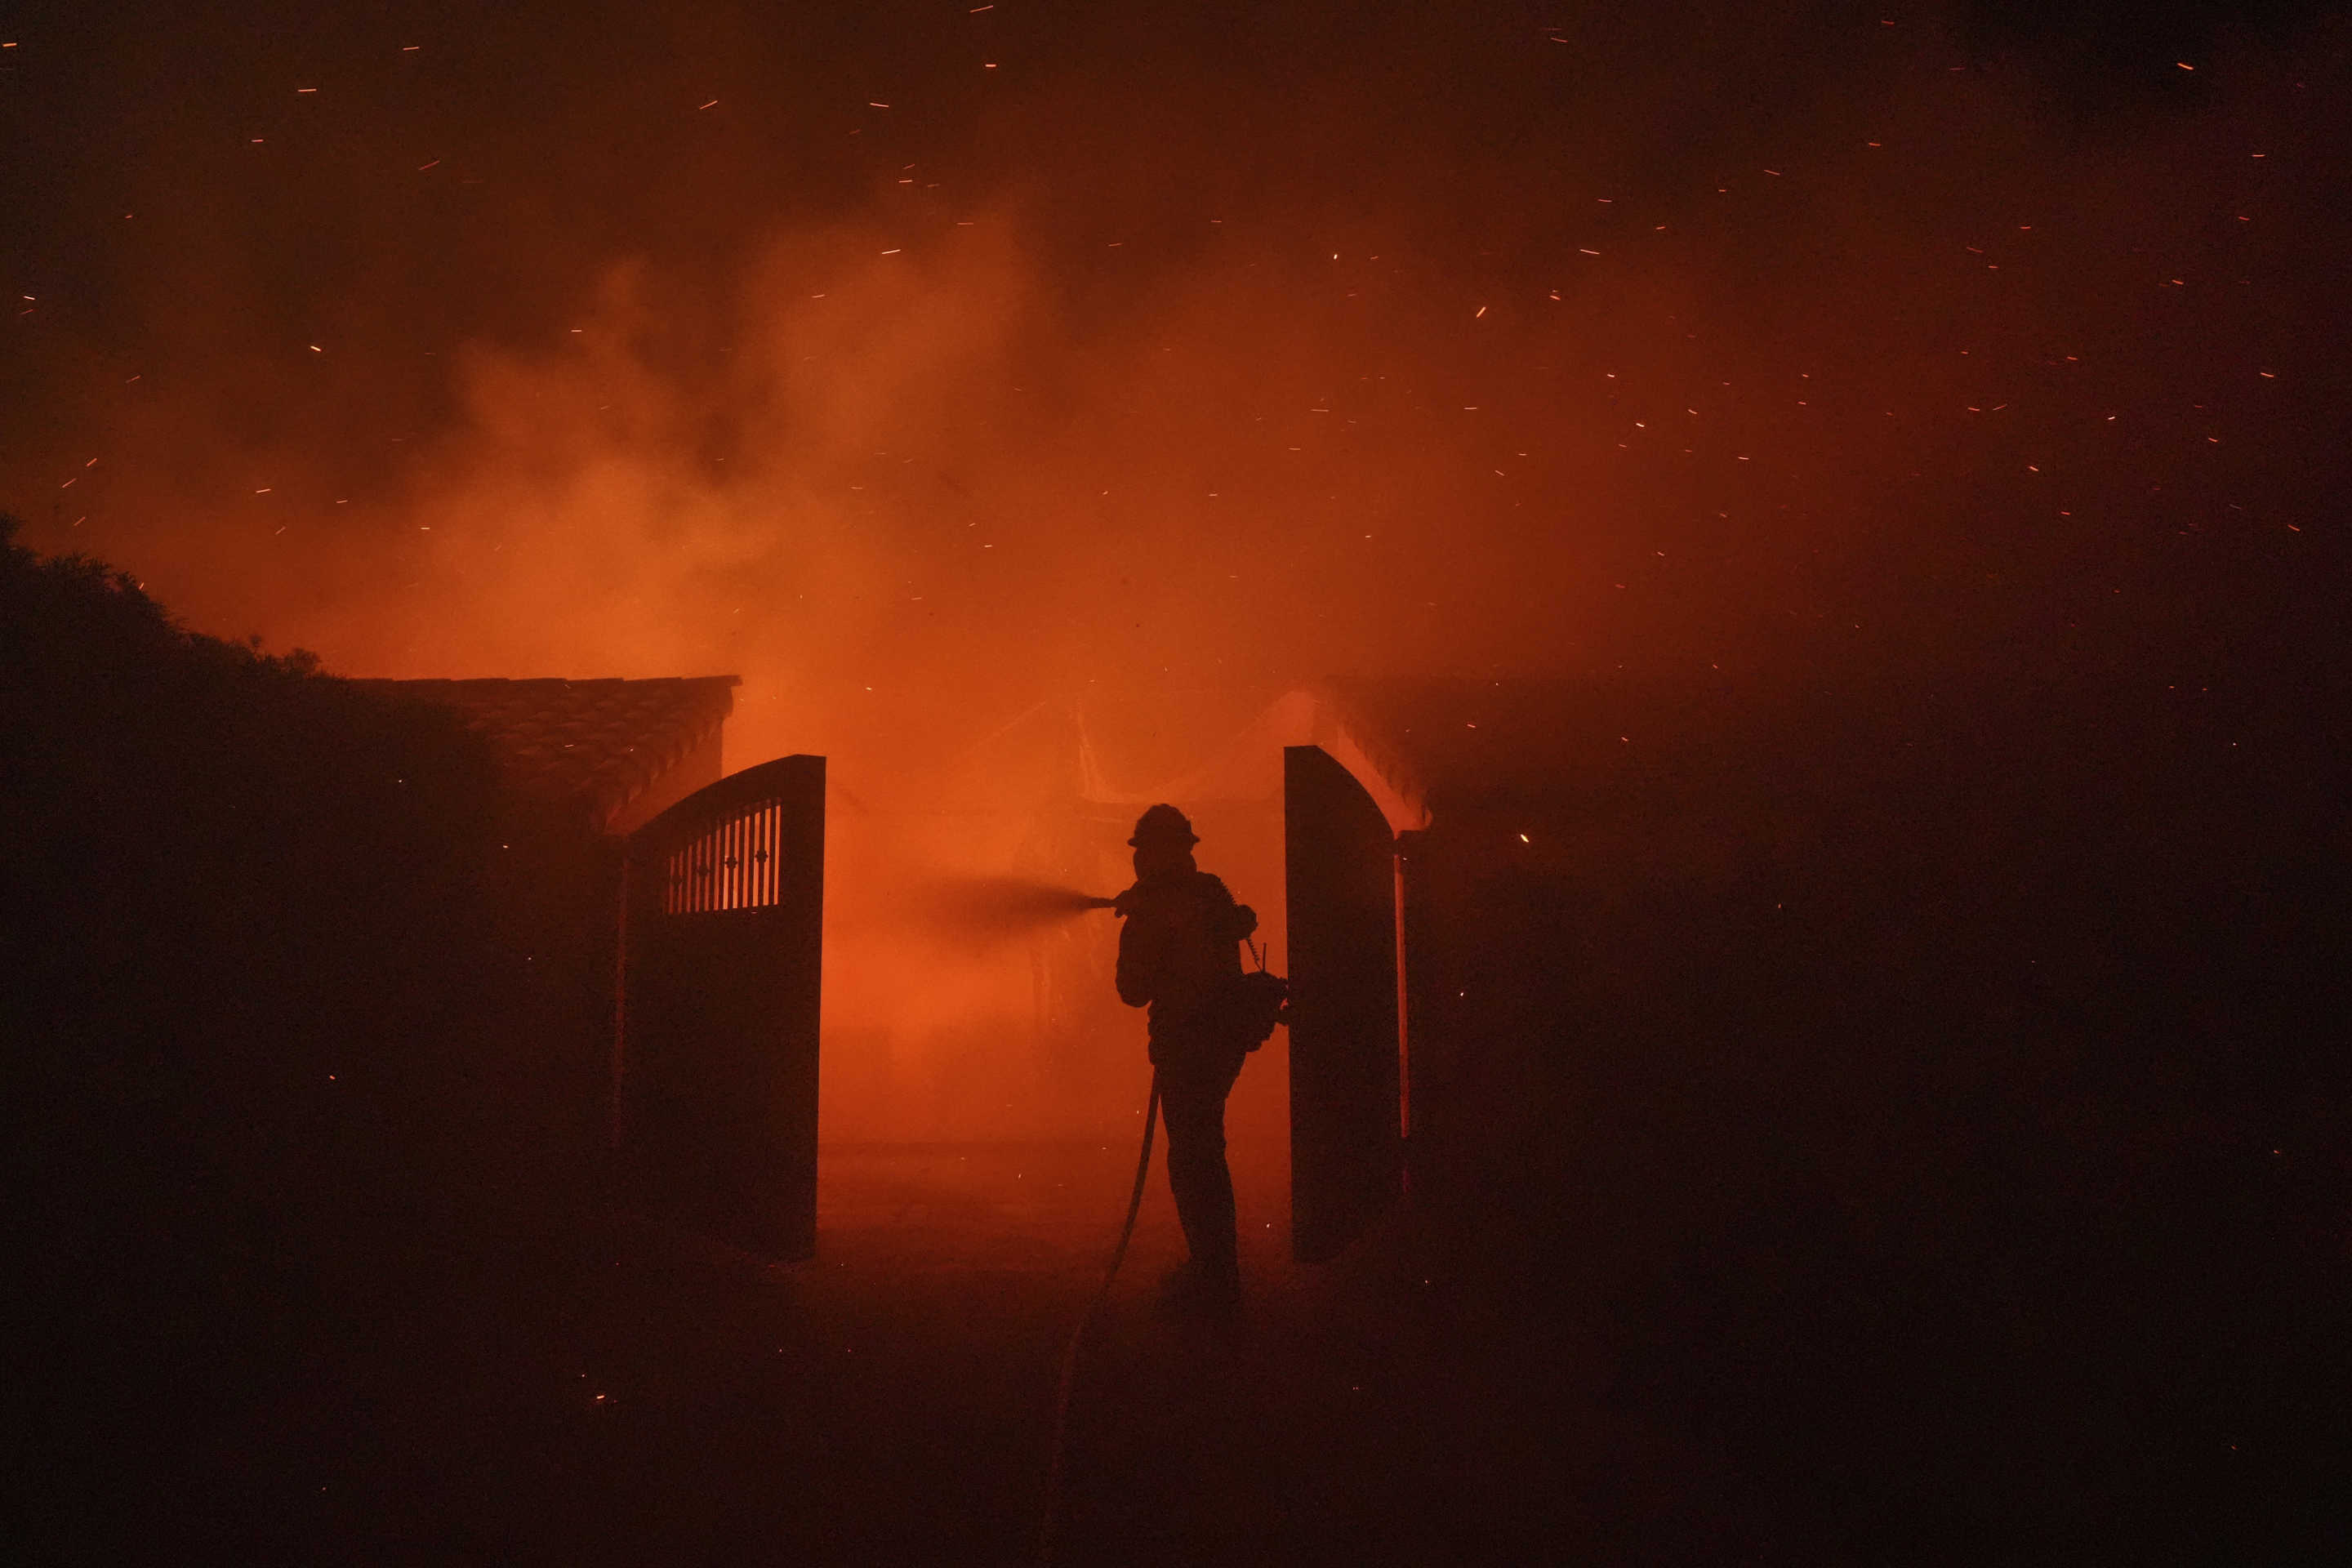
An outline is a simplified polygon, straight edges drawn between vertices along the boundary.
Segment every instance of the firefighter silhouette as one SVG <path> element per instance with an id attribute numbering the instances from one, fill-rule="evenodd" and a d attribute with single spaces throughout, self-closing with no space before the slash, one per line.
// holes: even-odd
<path id="1" fill-rule="evenodd" d="M 1165 803 L 1143 813 L 1129 841 L 1137 880 L 1113 902 L 1122 921 L 1116 978 L 1119 996 L 1129 1006 L 1149 1006 L 1150 1058 L 1155 1067 L 1166 1135 L 1169 1181 L 1191 1259 L 1169 1282 L 1171 1300 L 1179 1306 L 1230 1308 L 1239 1298 L 1234 1198 L 1225 1157 L 1224 1103 L 1248 1053 L 1265 1037 L 1244 1009 L 1239 944 L 1257 928 L 1255 911 L 1236 902 L 1220 879 L 1198 869 L 1192 848 L 1199 840 L 1186 816 Z"/>

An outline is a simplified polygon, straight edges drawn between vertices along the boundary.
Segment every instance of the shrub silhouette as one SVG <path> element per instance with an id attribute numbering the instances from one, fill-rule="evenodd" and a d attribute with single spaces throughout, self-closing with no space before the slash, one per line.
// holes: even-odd
<path id="1" fill-rule="evenodd" d="M 47 1426 L 31 1450 L 54 1483 L 54 1523 L 73 1515 L 76 1485 L 120 1488 L 180 1459 L 198 1430 L 292 1371 L 308 1348 L 419 1287 L 419 1254 L 458 1253 L 506 1224 L 496 1211 L 582 1186 L 594 1131 L 599 900 L 590 896 L 603 863 L 587 837 L 502 795 L 483 744 L 439 710 L 356 691 L 300 651 L 282 657 L 183 630 L 127 575 L 85 557 L 37 559 L 0 522 L 0 1016 L 5 1018 L 6 1105 L 27 1231 L 16 1265 L 37 1321 L 24 1356 Z"/>

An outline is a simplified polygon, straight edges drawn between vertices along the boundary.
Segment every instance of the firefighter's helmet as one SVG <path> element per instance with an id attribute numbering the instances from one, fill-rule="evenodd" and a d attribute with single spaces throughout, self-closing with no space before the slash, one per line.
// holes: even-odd
<path id="1" fill-rule="evenodd" d="M 1128 842 L 1131 847 L 1171 846 L 1187 847 L 1200 841 L 1185 816 L 1171 805 L 1159 804 L 1149 808 L 1138 820 L 1133 835 Z"/>

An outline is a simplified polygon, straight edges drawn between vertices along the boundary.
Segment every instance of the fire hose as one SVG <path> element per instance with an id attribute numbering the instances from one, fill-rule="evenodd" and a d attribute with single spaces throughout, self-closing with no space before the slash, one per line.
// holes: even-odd
<path id="1" fill-rule="evenodd" d="M 1160 1097 L 1158 1074 L 1155 1068 L 1145 1114 L 1146 1120 L 1134 1184 L 1122 1228 L 1099 1287 L 1067 1342 L 1062 1357 L 1053 1417 L 1045 1493 L 1035 1558 L 1041 1568 L 1049 1568 L 1053 1559 L 1060 1511 L 1068 1411 L 1077 1363 L 1084 1340 L 1107 1303 L 1133 1234 L 1146 1189 Z"/>

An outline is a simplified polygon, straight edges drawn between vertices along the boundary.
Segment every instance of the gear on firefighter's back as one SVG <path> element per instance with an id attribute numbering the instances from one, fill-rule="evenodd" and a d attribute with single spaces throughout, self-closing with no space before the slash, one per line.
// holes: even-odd
<path id="1" fill-rule="evenodd" d="M 1251 943 L 1252 955 L 1258 967 L 1241 973 L 1234 1005 L 1236 1023 L 1253 1051 L 1266 1042 L 1276 1026 L 1288 1023 L 1289 987 L 1286 979 L 1266 970 L 1264 951 Z"/>

